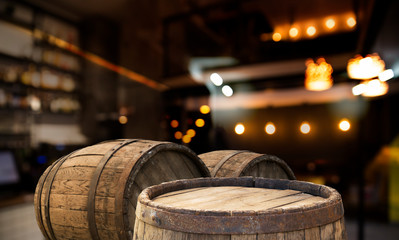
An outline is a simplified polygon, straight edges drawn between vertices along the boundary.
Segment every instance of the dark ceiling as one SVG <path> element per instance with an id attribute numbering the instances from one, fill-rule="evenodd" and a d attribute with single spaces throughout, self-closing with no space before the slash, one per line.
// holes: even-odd
<path id="1" fill-rule="evenodd" d="M 379 30 L 388 7 L 387 1 L 365 0 L 281 0 L 277 1 L 251 0 L 153 0 L 146 1 L 132 0 L 98 1 L 94 0 L 81 1 L 77 0 L 54 0 L 50 2 L 41 0 L 30 0 L 28 1 L 64 15 L 75 21 L 79 21 L 94 15 L 107 18 L 119 24 L 123 24 L 128 19 L 132 20 L 131 11 L 134 7 L 146 6 L 143 15 L 148 14 L 148 19 L 137 19 L 145 26 L 147 21 L 157 22 L 160 27 L 154 29 L 153 36 L 162 36 L 158 43 L 163 52 L 162 77 L 155 81 L 161 81 L 173 88 L 186 86 L 195 82 L 190 76 L 190 65 L 193 59 L 205 58 L 212 59 L 227 58 L 232 60 L 226 64 L 205 64 L 201 67 L 201 71 L 209 71 L 220 68 L 226 72 L 261 64 L 281 63 L 280 68 L 284 69 L 285 62 L 297 60 L 304 67 L 304 59 L 326 56 L 332 59 L 343 55 L 350 56 L 356 53 L 368 53 Z M 357 24 L 353 29 L 329 32 L 325 34 L 317 34 L 313 37 L 301 37 L 294 39 L 284 38 L 278 42 L 271 40 L 272 33 L 281 26 L 291 26 L 297 23 L 311 24 L 331 16 L 343 16 L 348 13 L 353 13 L 356 18 Z M 303 68 L 298 71 L 287 74 L 283 69 L 278 75 L 259 74 L 255 77 L 250 74 L 246 74 L 240 79 L 235 79 L 234 83 L 250 82 L 259 86 L 294 86 L 303 82 Z M 334 66 L 334 74 L 342 74 L 345 70 L 345 63 Z M 285 78 L 284 84 L 280 83 Z"/>

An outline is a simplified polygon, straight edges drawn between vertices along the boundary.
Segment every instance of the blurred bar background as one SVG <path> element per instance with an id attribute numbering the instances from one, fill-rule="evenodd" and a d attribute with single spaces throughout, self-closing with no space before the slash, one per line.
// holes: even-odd
<path id="1" fill-rule="evenodd" d="M 33 210 L 33 196 L 37 181 L 46 168 L 59 158 L 77 149 L 106 140 L 124 138 L 137 138 L 168 141 L 186 145 L 198 154 L 220 149 L 249 150 L 255 152 L 275 155 L 287 162 L 299 180 L 308 181 L 333 187 L 342 195 L 349 239 L 396 239 L 399 234 L 399 57 L 398 15 L 399 1 L 390 0 L 288 0 L 272 1 L 250 0 L 130 0 L 99 1 L 56 0 L 0 0 L 0 239 L 43 239 L 36 225 Z"/>

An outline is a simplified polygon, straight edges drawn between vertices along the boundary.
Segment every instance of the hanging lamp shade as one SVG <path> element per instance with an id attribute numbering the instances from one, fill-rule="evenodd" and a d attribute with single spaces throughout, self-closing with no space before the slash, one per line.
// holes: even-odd
<path id="1" fill-rule="evenodd" d="M 305 87 L 307 90 L 316 91 L 321 91 L 326 90 L 332 87 L 333 83 L 333 80 L 331 75 L 333 71 L 333 69 L 331 65 L 326 62 L 324 58 L 320 58 L 315 62 L 311 59 L 307 59 L 306 64 L 307 68 L 305 74 Z"/>
<path id="2" fill-rule="evenodd" d="M 383 72 L 385 68 L 385 64 L 384 62 L 377 53 L 373 53 L 375 54 L 370 54 L 365 57 L 360 56 L 362 55 L 357 55 L 353 58 L 348 61 L 347 68 L 348 76 L 353 79 L 361 79 L 361 80 L 374 78 L 378 76 L 381 72 Z"/>

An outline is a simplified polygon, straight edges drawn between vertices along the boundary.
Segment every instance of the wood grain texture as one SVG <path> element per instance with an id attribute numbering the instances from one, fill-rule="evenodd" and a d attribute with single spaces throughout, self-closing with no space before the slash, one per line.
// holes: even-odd
<path id="1" fill-rule="evenodd" d="M 343 240 L 347 239 L 345 228 L 341 196 L 333 189 L 325 186 L 312 184 L 307 182 L 267 179 L 262 178 L 212 178 L 208 179 L 197 179 L 176 181 L 150 187 L 144 190 L 138 200 L 134 240 L 156 239 L 204 239 L 265 240 L 278 239 L 323 240 L 332 239 Z M 253 180 L 253 185 L 248 184 L 248 180 Z"/>
<path id="2" fill-rule="evenodd" d="M 231 177 L 248 176 L 269 178 L 278 179 L 295 179 L 293 172 L 285 162 L 275 156 L 266 154 L 261 154 L 247 151 L 235 150 L 220 150 L 216 151 L 200 154 L 199 156 L 204 162 L 210 171 L 213 178 L 214 177 Z"/>
<path id="3" fill-rule="evenodd" d="M 49 239 L 93 239 L 93 230 L 100 239 L 132 239 L 133 235 L 137 197 L 144 188 L 172 180 L 203 177 L 210 177 L 209 172 L 204 163 L 190 150 L 183 146 L 172 143 L 146 140 L 135 140 L 114 140 L 100 143 L 80 149 L 64 157 L 62 162 L 58 161 L 48 168 L 42 176 L 35 193 L 35 208 L 37 220 L 44 236 Z M 145 238 L 152 239 L 157 239 L 148 232 Z M 94 193 L 92 202 L 89 192 Z M 93 179 L 97 173 L 98 178 L 94 182 Z"/>

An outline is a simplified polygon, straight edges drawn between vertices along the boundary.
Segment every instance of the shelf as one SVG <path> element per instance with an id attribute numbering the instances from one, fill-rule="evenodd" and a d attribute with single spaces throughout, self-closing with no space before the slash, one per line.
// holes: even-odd
<path id="1" fill-rule="evenodd" d="M 33 31 L 32 30 L 34 29 L 34 25 L 32 24 L 27 23 L 11 17 L 12 16 L 8 16 L 5 14 L 1 13 L 0 18 L 0 20 L 14 25 L 18 27 L 19 27 L 29 30 Z"/>

